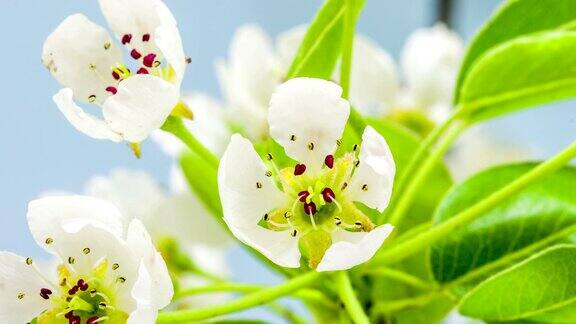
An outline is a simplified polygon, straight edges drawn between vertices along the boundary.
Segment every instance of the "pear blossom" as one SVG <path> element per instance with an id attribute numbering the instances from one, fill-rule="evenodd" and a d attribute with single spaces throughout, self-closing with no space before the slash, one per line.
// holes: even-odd
<path id="1" fill-rule="evenodd" d="M 106 30 L 81 14 L 75 14 L 68 17 L 48 36 L 44 44 L 42 55 L 43 64 L 63 87 L 53 98 L 56 104 L 67 119 L 76 129 L 95 139 L 106 139 L 118 142 L 123 140 L 133 143 L 140 143 L 154 130 L 160 128 L 173 110 L 186 109 L 179 106 L 180 94 L 180 87 L 187 63 L 178 29 L 173 15 L 161 0 L 99 0 L 100 7 L 108 23 L 119 42 L 126 48 L 129 55 L 129 62 L 124 62 L 121 49 L 114 43 Z M 77 105 L 75 101 L 101 106 L 103 118 L 96 117 Z"/>
<path id="2" fill-rule="evenodd" d="M 173 286 L 164 260 L 154 247 L 148 233 L 140 221 L 135 219 L 124 229 L 122 223 L 122 216 L 118 209 L 106 201 L 86 196 L 59 196 L 34 200 L 29 204 L 27 218 L 30 229 L 37 244 L 58 258 L 57 279 L 53 280 L 49 274 L 40 271 L 33 259 L 19 256 L 9 252 L 0 252 L 0 286 L 2 290 L 0 308 L 0 323 L 27 323 L 36 318 L 38 323 L 49 323 L 92 324 L 101 322 L 116 323 L 154 323 L 158 311 L 170 303 L 173 293 Z"/>
<path id="3" fill-rule="evenodd" d="M 341 98 L 342 89 L 336 84 L 325 80 L 309 78 L 294 78 L 280 85 L 271 98 L 268 119 L 271 137 L 283 147 L 287 155 L 298 162 L 292 167 L 279 170 L 274 161 L 274 156 L 268 154 L 265 162 L 259 157 L 250 141 L 238 134 L 232 136 L 230 143 L 221 160 L 218 172 L 218 183 L 225 221 L 234 235 L 241 241 L 259 251 L 276 264 L 286 267 L 299 267 L 301 255 L 299 245 L 303 245 L 311 267 L 319 271 L 343 270 L 365 262 L 372 257 L 393 229 L 390 224 L 375 226 L 367 215 L 363 213 L 356 202 L 383 213 L 390 199 L 395 171 L 394 161 L 385 139 L 371 127 L 365 127 L 360 148 L 356 146 L 339 157 L 334 156 L 335 151 L 341 140 L 350 109 L 348 101 Z"/>

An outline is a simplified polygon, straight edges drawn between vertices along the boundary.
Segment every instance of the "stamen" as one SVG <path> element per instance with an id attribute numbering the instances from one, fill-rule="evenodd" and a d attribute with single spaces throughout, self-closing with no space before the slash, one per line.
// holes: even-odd
<path id="1" fill-rule="evenodd" d="M 294 175 L 297 176 L 302 175 L 306 170 L 306 165 L 302 164 L 297 164 L 295 167 L 294 171 Z"/>
<path id="2" fill-rule="evenodd" d="M 325 164 L 328 168 L 332 169 L 334 164 L 334 156 L 332 155 L 327 155 L 325 158 Z"/>
<path id="3" fill-rule="evenodd" d="M 130 34 L 125 34 L 124 36 L 123 34 L 121 41 L 123 45 L 125 45 L 129 43 L 130 43 L 131 39 L 132 39 L 132 35 Z"/>
<path id="4" fill-rule="evenodd" d="M 52 291 L 50 289 L 46 288 L 42 288 L 40 291 L 40 296 L 44 299 L 48 300 L 51 297 L 49 297 L 52 293 Z"/>
<path id="5" fill-rule="evenodd" d="M 132 58 L 136 60 L 140 58 L 142 56 L 136 49 L 132 49 L 131 53 L 130 54 Z"/>
<path id="6" fill-rule="evenodd" d="M 150 39 L 151 35 L 149 34 L 144 34 L 142 37 L 142 41 L 144 42 L 148 42 Z"/>
<path id="7" fill-rule="evenodd" d="M 117 93 L 117 88 L 112 86 L 108 86 L 107 88 L 106 86 L 106 91 L 110 92 L 113 96 L 114 95 Z"/>
<path id="8" fill-rule="evenodd" d="M 146 68 L 142 67 L 138 69 L 137 74 L 149 74 L 148 70 Z"/>
<path id="9" fill-rule="evenodd" d="M 309 202 L 311 203 L 304 203 L 304 212 L 309 215 L 314 215 L 317 211 L 317 210 L 316 206 L 314 202 Z"/>
<path id="10" fill-rule="evenodd" d="M 115 71 L 112 71 L 112 76 L 115 80 L 119 80 L 120 79 L 120 75 Z"/>
<path id="11" fill-rule="evenodd" d="M 331 188 L 327 187 L 323 189 L 322 194 L 324 201 L 329 203 L 335 200 L 335 194 Z"/>
<path id="12" fill-rule="evenodd" d="M 78 292 L 79 288 L 78 286 L 76 286 L 72 287 L 72 288 L 68 290 L 68 294 L 70 295 L 74 295 Z"/>
<path id="13" fill-rule="evenodd" d="M 143 64 L 147 67 L 152 67 L 155 61 L 156 55 L 157 54 L 151 53 L 147 55 L 143 58 Z"/>
<path id="14" fill-rule="evenodd" d="M 311 194 L 307 191 L 300 191 L 302 192 L 298 193 L 299 201 L 304 202 L 306 202 L 307 197 Z"/>
<path id="15" fill-rule="evenodd" d="M 99 321 L 99 317 L 97 316 L 92 316 L 94 317 L 90 317 L 87 321 L 86 324 L 94 324 L 98 322 Z"/>

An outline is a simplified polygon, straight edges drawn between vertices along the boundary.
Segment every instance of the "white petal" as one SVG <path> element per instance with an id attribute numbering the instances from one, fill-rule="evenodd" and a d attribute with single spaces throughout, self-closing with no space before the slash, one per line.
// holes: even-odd
<path id="1" fill-rule="evenodd" d="M 106 100 L 103 105 L 103 112 L 104 118 L 112 130 L 122 135 L 125 140 L 134 143 L 142 142 L 152 131 L 161 127 L 179 100 L 179 90 L 172 84 L 157 77 L 150 75 L 135 75 L 123 81 L 119 85 L 117 93 Z"/>
<path id="2" fill-rule="evenodd" d="M 301 43 L 307 31 L 308 27 L 307 25 L 299 25 L 288 30 L 280 34 L 277 39 L 276 44 L 277 51 L 280 59 L 280 70 L 282 71 L 282 75 L 286 75 L 297 53 Z"/>
<path id="3" fill-rule="evenodd" d="M 450 105 L 455 81 L 464 49 L 464 45 L 461 38 L 442 24 L 438 24 L 433 27 L 420 29 L 413 32 L 407 41 L 401 55 L 401 64 L 409 90 L 418 108 L 430 110 L 433 105 L 438 104 Z"/>
<path id="4" fill-rule="evenodd" d="M 278 87 L 272 98 L 269 113 L 270 135 L 283 146 L 287 154 L 294 159 L 303 163 L 311 170 L 316 170 L 321 167 L 326 155 L 332 154 L 336 147 L 336 142 L 341 138 L 349 113 L 349 103 L 341 97 L 342 89 L 337 84 L 325 80 L 310 78 L 294 78 L 284 83 Z M 309 149 L 313 144 L 313 150 Z"/>
<path id="5" fill-rule="evenodd" d="M 166 236 L 172 237 L 181 243 L 188 245 L 194 245 L 199 244 L 212 246 L 216 248 L 224 248 L 230 246 L 232 242 L 229 236 L 217 221 L 212 214 L 194 194 L 189 192 L 185 192 L 166 199 L 156 210 L 152 217 L 145 222 L 146 227 L 154 238 L 160 238 Z"/>
<path id="6" fill-rule="evenodd" d="M 117 142 L 122 141 L 122 137 L 118 134 L 111 130 L 107 123 L 103 120 L 83 111 L 83 109 L 75 104 L 73 100 L 73 91 L 69 88 L 64 88 L 54 95 L 53 100 L 69 122 L 79 131 L 95 139 L 108 139 Z"/>
<path id="7" fill-rule="evenodd" d="M 355 39 L 352 68 L 350 98 L 352 105 L 359 109 L 362 113 L 372 115 L 382 114 L 385 109 L 389 108 L 393 105 L 398 92 L 399 85 L 397 78 L 396 66 L 391 56 L 370 39 L 359 35 Z"/>
<path id="8" fill-rule="evenodd" d="M 229 224 L 241 224 L 256 225 L 263 217 L 267 213 L 276 208 L 283 206 L 286 202 L 287 197 L 276 187 L 271 178 L 265 175 L 267 169 L 249 141 L 238 134 L 232 136 L 230 143 L 220 162 L 218 173 L 218 186 L 223 209 L 224 217 Z M 257 184 L 261 185 L 259 189 Z"/>
<path id="9" fill-rule="evenodd" d="M 151 290 L 153 293 L 151 301 L 151 306 L 157 309 L 163 308 L 169 304 L 174 293 L 173 286 L 166 264 L 159 252 L 155 248 L 151 239 L 143 224 L 138 219 L 134 219 L 130 224 L 127 235 L 127 242 L 136 256 L 141 259 L 151 279 Z"/>
<path id="10" fill-rule="evenodd" d="M 134 218 L 146 221 L 153 216 L 157 209 L 167 198 L 162 189 L 151 177 L 148 173 L 141 171 L 122 169 L 117 169 L 112 171 L 109 176 L 95 176 L 86 184 L 85 193 L 90 196 L 96 197 L 107 201 L 115 205 L 122 213 L 126 220 L 125 227 Z"/>
<path id="11" fill-rule="evenodd" d="M 118 237 L 122 237 L 123 229 L 122 223 L 123 217 L 115 206 L 105 201 L 91 197 L 79 196 L 56 196 L 34 200 L 29 203 L 27 217 L 29 226 L 33 236 L 37 243 L 42 247 L 53 252 L 55 247 L 62 245 L 58 241 L 60 237 L 69 233 L 75 233 L 84 227 L 90 225 L 103 229 Z M 52 243 L 47 245 L 47 240 Z"/>
<path id="12" fill-rule="evenodd" d="M 140 306 L 134 311 L 130 314 L 127 320 L 126 324 L 155 324 L 158 313 L 158 310 L 152 308 L 148 306 Z"/>
<path id="13" fill-rule="evenodd" d="M 45 282 L 31 265 L 26 264 L 26 259 L 9 252 L 0 252 L 0 323 L 29 323 L 36 317 L 51 306 L 51 301 L 43 299 L 40 295 L 40 290 L 45 287 L 56 293 L 56 288 Z M 19 293 L 22 298 L 18 299 Z"/>
<path id="14" fill-rule="evenodd" d="M 230 45 L 228 62 L 217 61 L 217 69 L 218 75 L 227 103 L 233 111 L 235 116 L 242 125 L 250 125 L 247 129 L 248 134 L 253 140 L 266 134 L 267 119 L 266 121 L 268 104 L 273 90 L 280 81 L 280 75 L 276 71 L 276 58 L 273 51 L 271 41 L 262 29 L 255 25 L 244 25 L 237 30 Z"/>
<path id="15" fill-rule="evenodd" d="M 76 14 L 68 17 L 48 36 L 44 44 L 42 56 L 43 63 L 63 87 L 71 88 L 76 98 L 83 102 L 91 102 L 88 97 L 93 96 L 94 103 L 100 104 L 106 100 L 111 94 L 105 90 L 109 86 L 115 86 L 118 82 L 112 76 L 112 68 L 123 61 L 121 51 L 112 43 L 109 35 L 105 29 L 90 21 L 84 15 Z"/>
<path id="16" fill-rule="evenodd" d="M 320 272 L 325 271 L 329 271 L 346 270 L 363 263 L 371 259 L 385 240 L 393 230 L 393 226 L 386 224 L 377 227 L 369 232 L 350 232 L 339 229 L 332 234 L 333 242 L 326 252 L 316 270 Z"/>
<path id="17" fill-rule="evenodd" d="M 260 252 L 277 265 L 290 268 L 298 268 L 300 265 L 300 252 L 298 246 L 299 238 L 291 235 L 290 231 L 275 231 L 264 228 L 256 224 L 236 224 L 225 218 L 228 225 L 233 234 L 242 242 L 250 246 Z"/>
<path id="18" fill-rule="evenodd" d="M 203 94 L 197 93 L 185 96 L 182 100 L 190 107 L 194 115 L 193 120 L 184 119 L 184 122 L 190 132 L 203 144 L 214 153 L 220 156 L 223 152 L 230 138 L 231 133 L 226 121 L 223 108 L 217 101 Z M 181 141 L 166 132 L 159 131 L 153 133 L 152 137 L 161 147 L 166 153 L 172 156 L 177 156 L 186 148 Z"/>
<path id="19" fill-rule="evenodd" d="M 387 207 L 391 196 L 395 173 L 395 163 L 391 152 L 384 138 L 371 127 L 369 126 L 365 128 L 362 138 L 362 144 L 359 158 L 360 163 L 353 176 L 352 180 L 347 189 L 349 199 L 363 203 L 369 207 L 374 208 L 381 212 Z"/>
<path id="20" fill-rule="evenodd" d="M 160 22 L 159 26 L 155 29 L 154 38 L 158 47 L 169 65 L 173 68 L 176 75 L 175 83 L 177 87 L 180 87 L 187 64 L 183 48 L 182 41 L 177 25 L 176 20 L 166 5 L 161 1 L 157 1 L 156 8 L 156 12 Z"/>

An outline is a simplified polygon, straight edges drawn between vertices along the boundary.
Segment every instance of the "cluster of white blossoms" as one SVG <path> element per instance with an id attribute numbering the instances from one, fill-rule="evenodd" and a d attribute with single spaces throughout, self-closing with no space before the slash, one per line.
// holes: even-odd
<path id="1" fill-rule="evenodd" d="M 299 162 L 292 167 L 279 170 L 272 155 L 268 153 L 266 164 L 258 155 L 249 140 L 239 135 L 234 135 L 221 160 L 218 175 L 218 182 L 225 220 L 236 237 L 262 253 L 277 264 L 286 267 L 299 267 L 301 254 L 298 246 L 303 245 L 311 267 L 319 271 L 330 271 L 347 269 L 369 260 L 375 253 L 392 230 L 392 225 L 375 226 L 355 203 L 361 203 L 380 212 L 386 208 L 390 199 L 395 172 L 395 164 L 385 139 L 369 126 L 365 129 L 360 146 L 337 158 L 334 153 L 341 139 L 350 111 L 349 102 L 341 98 L 342 90 L 337 84 L 325 80 L 308 78 L 294 78 L 280 85 L 272 96 L 268 117 L 271 137 L 283 146 L 288 156 Z"/>
<path id="2" fill-rule="evenodd" d="M 108 32 L 102 27 L 92 22 L 82 14 L 72 15 L 65 19 L 47 39 L 43 48 L 42 61 L 55 78 L 64 88 L 54 96 L 54 100 L 63 114 L 73 126 L 90 137 L 118 142 L 123 140 L 133 143 L 140 143 L 154 130 L 161 126 L 172 111 L 177 110 L 180 97 L 180 87 L 187 63 L 183 50 L 180 35 L 173 15 L 161 0 L 99 0 L 100 8 L 119 42 L 128 50 L 132 62 L 124 62 L 121 50 L 112 40 Z M 86 112 L 76 104 L 74 100 L 102 107 L 103 120 Z"/>
<path id="3" fill-rule="evenodd" d="M 43 249 L 57 257 L 58 263 L 56 277 L 50 272 L 41 272 L 32 258 L 21 257 L 9 252 L 0 252 L 0 286 L 2 290 L 0 308 L 0 323 L 29 323 L 35 318 L 41 323 L 95 324 L 100 322 L 115 323 L 154 323 L 159 309 L 163 308 L 170 303 L 173 293 L 173 287 L 165 262 L 155 248 L 149 235 L 141 222 L 135 218 L 125 227 L 122 222 L 124 218 L 115 206 L 105 201 L 85 196 L 63 196 L 38 199 L 30 203 L 27 216 L 30 229 L 35 240 Z"/>

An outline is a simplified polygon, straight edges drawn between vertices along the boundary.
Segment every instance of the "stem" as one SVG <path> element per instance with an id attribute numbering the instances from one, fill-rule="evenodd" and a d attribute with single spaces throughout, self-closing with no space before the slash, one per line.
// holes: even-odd
<path id="1" fill-rule="evenodd" d="M 186 323 L 215 317 L 243 310 L 263 304 L 296 291 L 300 289 L 317 283 L 324 274 L 316 272 L 308 272 L 306 274 L 296 277 L 277 286 L 266 288 L 227 303 L 209 307 L 190 310 L 185 310 L 170 312 L 160 313 L 158 317 L 157 323 Z"/>
<path id="2" fill-rule="evenodd" d="M 343 271 L 340 271 L 335 274 L 336 283 L 340 299 L 341 299 L 354 323 L 359 324 L 371 324 L 362 306 L 357 298 L 355 294 L 349 278 L 347 272 Z"/>
<path id="3" fill-rule="evenodd" d="M 394 279 L 401 282 L 416 288 L 421 289 L 430 290 L 434 288 L 432 285 L 426 282 L 419 278 L 404 272 L 395 269 L 382 267 L 380 268 L 375 268 L 368 271 L 367 273 L 376 276 L 386 277 L 392 279 Z"/>
<path id="4" fill-rule="evenodd" d="M 393 301 L 379 302 L 374 307 L 376 312 L 381 313 L 393 313 L 411 307 L 415 307 L 422 306 L 427 304 L 436 298 L 442 295 L 442 291 L 435 291 L 428 294 L 418 296 L 414 297 L 396 300 Z"/>
<path id="5" fill-rule="evenodd" d="M 217 169 L 219 163 L 219 159 L 199 141 L 196 138 L 188 129 L 184 124 L 181 118 L 172 116 L 169 116 L 164 124 L 161 129 L 172 134 L 181 140 L 191 150 L 196 153 L 212 166 Z"/>
<path id="6" fill-rule="evenodd" d="M 193 295 L 209 293 L 230 292 L 242 293 L 246 294 L 260 291 L 267 288 L 266 286 L 253 284 L 231 283 L 223 283 L 206 286 L 195 287 L 184 289 L 177 292 L 174 297 L 175 300 Z M 294 297 L 310 303 L 328 308 L 334 309 L 336 305 L 322 293 L 316 290 L 304 288 L 294 293 Z"/>
<path id="7" fill-rule="evenodd" d="M 416 194 L 433 169 L 453 143 L 466 125 L 462 123 L 450 129 L 440 144 L 437 150 L 427 158 L 421 168 L 415 174 L 411 183 L 406 188 L 404 192 L 399 199 L 395 207 L 390 214 L 389 222 L 395 226 L 399 227 Z"/>
<path id="8" fill-rule="evenodd" d="M 476 204 L 448 220 L 413 238 L 398 244 L 384 251 L 374 258 L 372 264 L 373 266 L 385 264 L 401 260 L 428 247 L 434 242 L 439 240 L 449 235 L 452 231 L 456 230 L 482 216 L 488 211 L 519 192 L 526 187 L 559 169 L 572 160 L 576 155 L 576 140 L 567 148 L 552 158 L 539 165 L 530 171 Z"/>
<path id="9" fill-rule="evenodd" d="M 421 164 L 421 160 L 425 157 L 441 136 L 447 131 L 454 121 L 456 121 L 460 115 L 460 109 L 456 109 L 448 119 L 442 124 L 436 127 L 424 140 L 420 145 L 408 163 L 406 167 L 400 176 L 398 183 L 395 186 L 395 190 L 393 198 L 388 209 L 393 210 L 398 197 L 402 197 L 402 194 L 409 180 L 412 179 L 411 175 L 416 171 L 417 167 Z M 379 214 L 378 223 L 383 223 L 384 221 L 385 214 Z"/>

